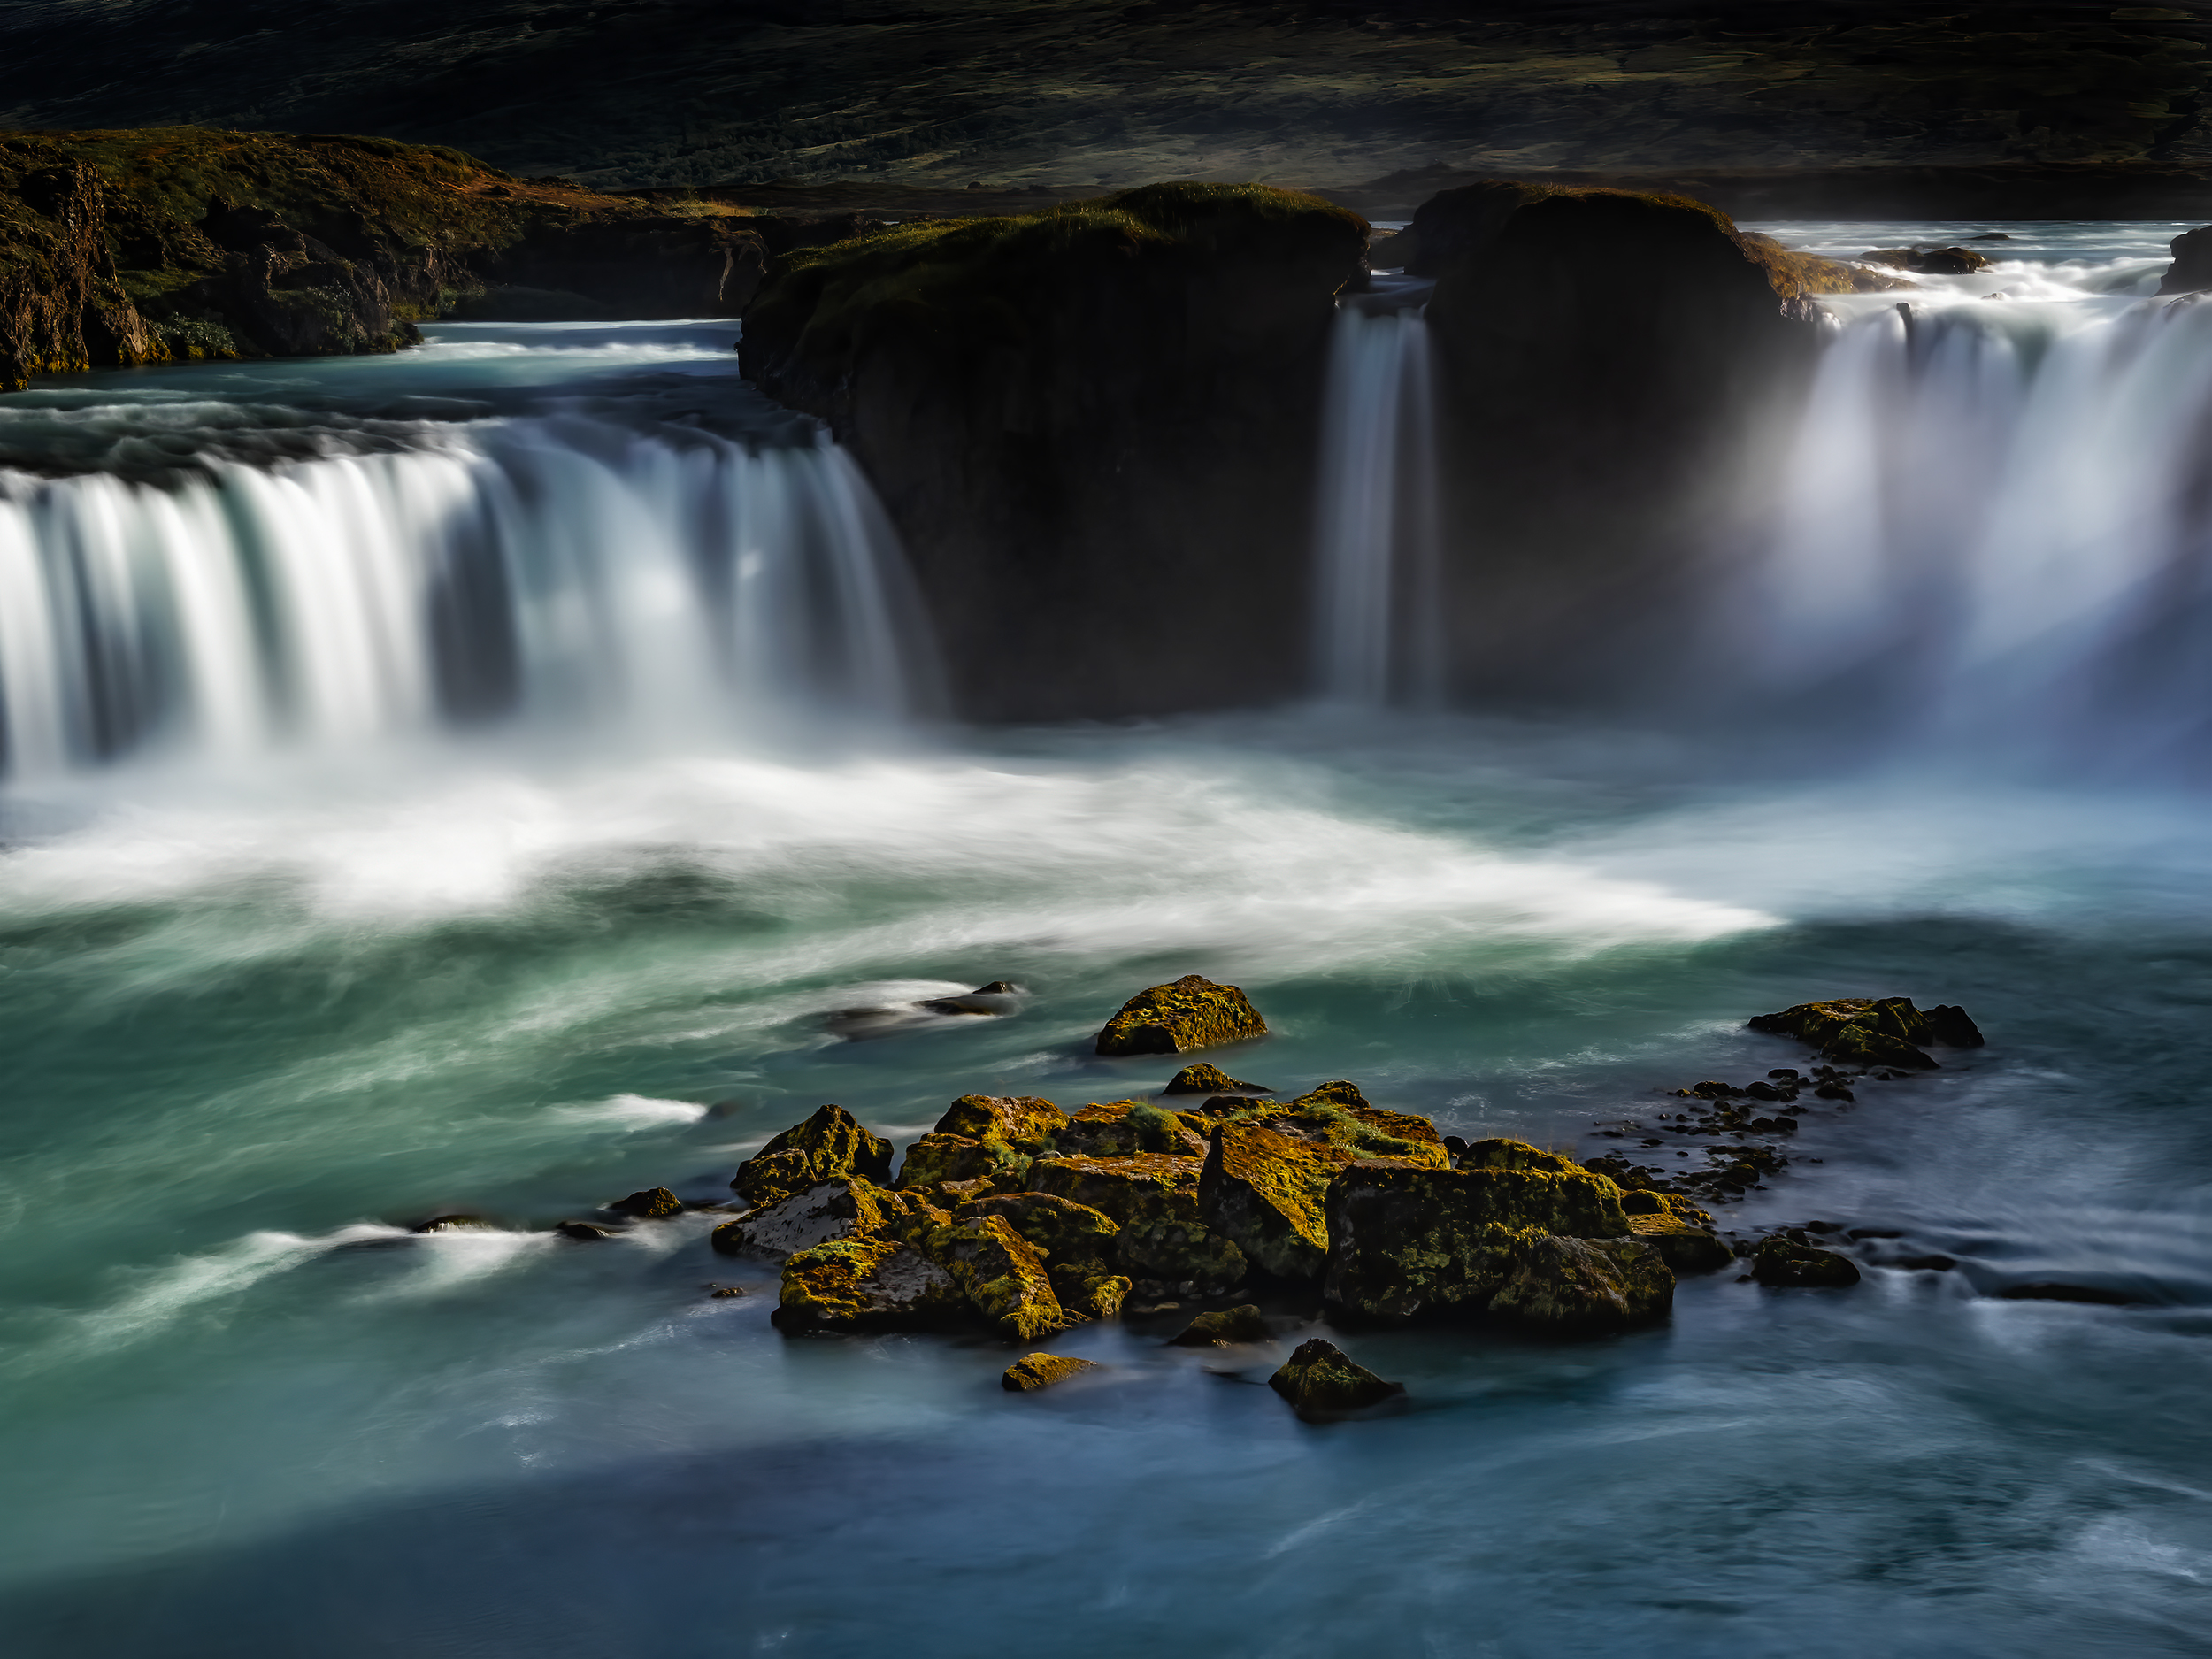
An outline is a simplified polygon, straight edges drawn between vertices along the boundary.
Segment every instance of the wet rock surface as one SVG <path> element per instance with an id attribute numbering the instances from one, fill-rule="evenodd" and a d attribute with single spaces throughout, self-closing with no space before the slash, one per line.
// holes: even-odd
<path id="1" fill-rule="evenodd" d="M 1270 1378 L 1270 1386 L 1293 1406 L 1302 1417 L 1322 1419 L 1376 1406 L 1405 1392 L 1403 1385 L 1386 1380 L 1356 1363 L 1327 1340 L 1316 1338 L 1301 1344 L 1286 1363 Z"/>
<path id="2" fill-rule="evenodd" d="M 1674 1171 L 1611 1151 L 1586 1160 L 1508 1136 L 1446 1139 L 1425 1118 L 1374 1106 L 1355 1083 L 1339 1079 L 1291 1097 L 1204 1094 L 1225 1079 L 1200 1071 L 1185 1093 L 1204 1102 L 1180 1111 L 1141 1100 L 1064 1106 L 1035 1096 L 963 1095 L 907 1153 L 895 1187 L 888 1185 L 889 1147 L 833 1105 L 776 1137 L 740 1171 L 763 1199 L 713 1232 L 716 1249 L 784 1259 L 780 1326 L 790 1331 L 970 1330 L 1030 1342 L 1091 1320 L 1182 1311 L 1170 1346 L 1235 1345 L 1268 1340 L 1267 1308 L 1319 1310 L 1339 1324 L 1502 1323 L 1558 1337 L 1605 1336 L 1668 1317 L 1678 1277 L 1743 1263 L 1742 1280 L 1775 1287 L 1844 1287 L 1860 1281 L 1861 1266 L 1950 1273 L 1955 1256 L 1905 1243 L 1899 1230 L 1818 1218 L 1751 1238 L 1721 1232 L 1711 1210 L 1790 1172 L 1794 1138 L 1818 1128 L 1815 1115 L 1852 1111 L 1851 1087 L 1910 1083 L 1924 1069 L 1850 1071 L 1809 1062 L 1739 1084 L 1710 1079 L 1665 1093 L 1655 1123 L 1626 1118 L 1596 1131 L 1643 1154 L 1705 1152 L 1709 1168 Z M 1893 998 L 1809 1004 L 1768 1018 L 1809 1044 L 1981 1041 L 1965 1012 Z M 2010 1299 L 2129 1302 L 2134 1292 L 2049 1281 L 1985 1289 Z M 790 1170 L 819 1164 L 841 1171 L 788 1193 L 780 1188 Z M 643 1217 L 677 1202 L 670 1188 L 634 1194 Z M 612 1229 L 571 1223 L 592 1238 Z"/>
<path id="3" fill-rule="evenodd" d="M 1083 1374 L 1104 1369 L 1096 1363 L 1083 1358 L 1034 1352 L 1023 1357 L 1007 1369 L 1002 1377 L 1002 1386 L 1009 1392 L 1033 1392 L 1059 1384 Z"/>
<path id="4" fill-rule="evenodd" d="M 1240 1041 L 1266 1033 L 1266 1024 L 1240 989 L 1191 974 L 1170 984 L 1152 987 L 1133 997 L 1097 1035 L 1095 1051 L 1109 1056 L 1176 1053 Z"/>

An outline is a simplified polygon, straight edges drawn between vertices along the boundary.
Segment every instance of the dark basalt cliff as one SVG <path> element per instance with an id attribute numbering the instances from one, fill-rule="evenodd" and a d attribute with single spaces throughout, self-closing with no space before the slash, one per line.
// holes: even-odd
<path id="1" fill-rule="evenodd" d="M 1746 498 L 1738 471 L 1755 422 L 1789 396 L 1793 377 L 1809 364 L 1818 326 L 1807 296 L 1886 281 L 1738 233 L 1725 215 L 1689 198 L 1498 181 L 1447 192 L 1424 204 L 1412 222 L 1413 270 L 1437 279 L 1428 313 L 1440 358 L 1447 540 L 1445 625 L 1456 693 L 1487 702 L 1539 700 L 1605 684 L 1612 663 L 1633 660 L 1638 639 L 1664 638 L 1688 568 L 1727 542 L 1729 511 Z"/>
<path id="2" fill-rule="evenodd" d="M 30 374 L 157 361 L 388 351 L 414 339 L 416 322 L 456 311 L 483 318 L 644 318 L 738 314 L 773 254 L 810 237 L 848 236 L 863 223 L 849 215 L 805 223 L 709 203 L 659 203 L 609 196 L 561 180 L 520 180 L 454 150 L 357 137 L 184 129 L 0 134 L 0 390 L 19 388 Z"/>
<path id="3" fill-rule="evenodd" d="M 765 392 L 828 419 L 861 459 L 905 540 L 939 628 L 957 708 L 977 718 L 1107 717 L 1269 702 L 1303 683 L 1313 457 L 1333 296 L 1363 273 L 1364 220 L 1316 198 L 1255 186 L 1161 184 L 1023 217 L 923 223 L 778 259 L 745 319 L 741 366 Z"/>

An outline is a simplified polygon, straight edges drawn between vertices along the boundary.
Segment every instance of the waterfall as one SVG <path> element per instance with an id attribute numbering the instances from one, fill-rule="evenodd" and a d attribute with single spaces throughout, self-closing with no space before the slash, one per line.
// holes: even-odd
<path id="1" fill-rule="evenodd" d="M 1873 311 L 1849 322 L 1830 341 L 1784 480 L 1780 525 L 1750 588 L 1752 612 L 1734 658 L 1762 689 L 1837 716 L 1902 726 L 1933 742 L 2024 758 L 2126 765 L 2204 760 L 2212 732 L 2212 304 L 2085 300 L 2037 304 L 1978 303 Z"/>
<path id="2" fill-rule="evenodd" d="M 1396 702 L 1432 705 L 1441 695 L 1443 652 L 1438 601 L 1437 456 L 1431 356 L 1426 322 L 1418 305 L 1367 307 L 1348 300 L 1336 316 L 1328 373 L 1317 501 L 1315 654 L 1317 690 L 1326 699 L 1370 707 Z"/>
<path id="3" fill-rule="evenodd" d="M 47 480 L 0 473 L 0 731 L 8 776 L 35 780 L 150 752 L 237 757 L 284 749 L 335 748 L 494 719 L 680 736 L 794 711 L 895 718 L 933 701 L 933 660 L 895 536 L 849 456 L 826 441 L 757 449 L 702 432 L 651 435 L 565 417 L 425 427 L 419 447 L 258 466 L 221 460 L 166 489 L 99 473 Z"/>

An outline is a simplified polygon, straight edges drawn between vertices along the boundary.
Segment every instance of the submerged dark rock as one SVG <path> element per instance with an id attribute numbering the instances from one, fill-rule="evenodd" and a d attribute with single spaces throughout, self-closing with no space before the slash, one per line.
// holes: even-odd
<path id="1" fill-rule="evenodd" d="M 1641 1238 L 1597 1240 L 1546 1235 L 1526 1242 L 1516 1254 L 1512 1272 L 1488 1304 L 1490 1312 L 1557 1333 L 1593 1334 L 1622 1329 L 1663 1317 L 1671 1309 L 1676 1278 L 1653 1242 Z"/>
<path id="2" fill-rule="evenodd" d="M 1779 1287 L 1843 1287 L 1858 1284 L 1863 1277 L 1857 1266 L 1843 1255 L 1793 1240 L 1785 1234 L 1776 1234 L 1761 1240 L 1753 1256 L 1752 1276 L 1763 1285 Z"/>
<path id="3" fill-rule="evenodd" d="M 2043 1301 L 2110 1306 L 2148 1305 L 2154 1300 L 2150 1296 L 2115 1287 L 2046 1281 L 2005 1286 L 1992 1293 L 1998 1299 L 2018 1301 Z"/>
<path id="4" fill-rule="evenodd" d="M 1169 1340 L 1169 1345 L 1183 1347 L 1232 1346 L 1268 1340 L 1272 1333 L 1256 1305 L 1244 1304 L 1225 1310 L 1202 1313 L 1192 1319 L 1181 1331 Z"/>
<path id="5" fill-rule="evenodd" d="M 1270 1379 L 1270 1386 L 1292 1405 L 1302 1417 L 1318 1418 L 1363 1409 L 1405 1393 L 1403 1385 L 1387 1381 L 1356 1363 L 1328 1340 L 1317 1338 L 1304 1341 Z"/>

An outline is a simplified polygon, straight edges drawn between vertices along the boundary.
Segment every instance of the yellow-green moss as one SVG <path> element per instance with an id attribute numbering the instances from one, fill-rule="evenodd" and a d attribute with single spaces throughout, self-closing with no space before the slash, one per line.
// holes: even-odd
<path id="1" fill-rule="evenodd" d="M 1267 1025 L 1240 987 L 1215 983 L 1193 973 L 1171 983 L 1151 987 L 1130 999 L 1097 1035 L 1095 1051 L 1105 1056 L 1171 1053 L 1222 1045 L 1264 1034 Z"/>

